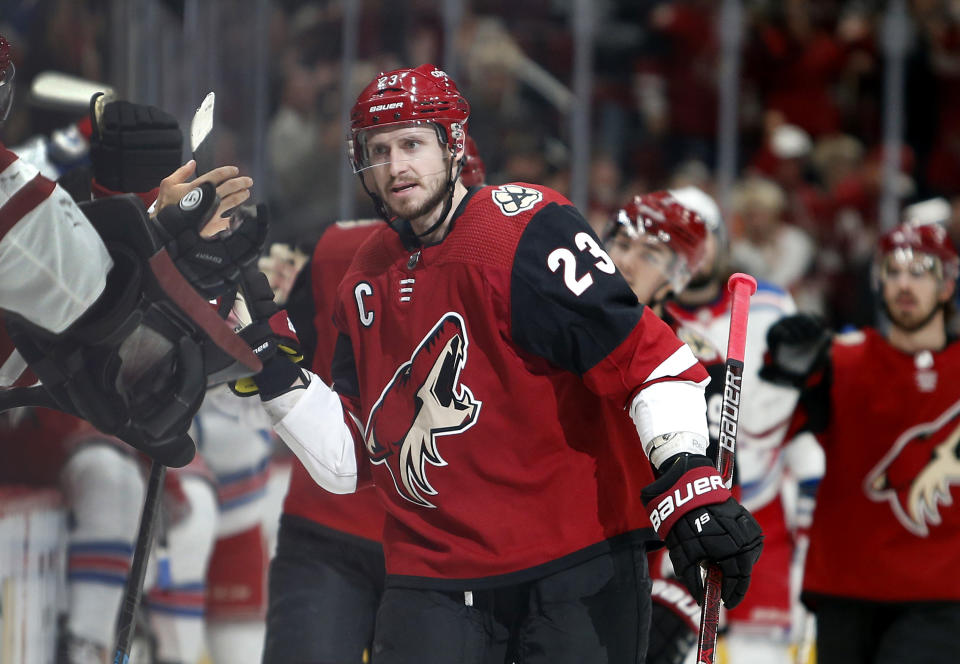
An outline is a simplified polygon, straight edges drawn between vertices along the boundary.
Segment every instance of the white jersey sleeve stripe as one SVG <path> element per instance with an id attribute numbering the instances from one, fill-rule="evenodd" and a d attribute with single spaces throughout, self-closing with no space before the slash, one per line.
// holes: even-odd
<path id="1" fill-rule="evenodd" d="M 645 380 L 644 383 L 653 381 L 670 376 L 678 376 L 698 362 L 687 344 L 683 344 L 660 364 L 654 370 Z"/>

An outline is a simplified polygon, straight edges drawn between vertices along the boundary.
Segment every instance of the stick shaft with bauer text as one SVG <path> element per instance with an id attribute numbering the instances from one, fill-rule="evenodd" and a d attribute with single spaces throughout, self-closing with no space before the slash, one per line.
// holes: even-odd
<path id="1" fill-rule="evenodd" d="M 737 272 L 729 278 L 727 285 L 732 294 L 732 302 L 725 368 L 717 466 L 725 484 L 729 486 L 732 481 L 739 411 L 740 407 L 743 367 L 750 296 L 756 291 L 757 286 L 754 277 Z M 697 656 L 697 664 L 714 664 L 719 618 L 722 574 L 718 566 L 712 565 L 707 568 L 702 608 Z"/>

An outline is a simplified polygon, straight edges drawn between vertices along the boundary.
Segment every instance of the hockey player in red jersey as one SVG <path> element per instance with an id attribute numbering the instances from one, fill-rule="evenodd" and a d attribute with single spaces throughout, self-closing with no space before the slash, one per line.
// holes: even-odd
<path id="1" fill-rule="evenodd" d="M 796 312 L 792 299 L 780 289 L 762 282 L 756 295 L 751 298 L 744 375 L 744 401 L 740 414 L 736 471 L 741 499 L 765 529 L 764 554 L 754 571 L 750 594 L 741 605 L 729 612 L 724 645 L 733 661 L 790 662 L 791 606 L 798 601 L 798 589 L 789 585 L 795 549 L 795 522 L 809 520 L 812 493 L 822 472 L 822 453 L 807 436 L 783 446 L 783 438 L 796 401 L 796 389 L 768 384 L 758 379 L 769 327 L 784 315 Z M 707 417 L 711 435 L 711 458 L 715 455 L 731 299 L 726 288 L 725 231 L 718 206 L 707 194 L 692 186 L 636 198 L 622 209 L 607 244 L 609 252 L 643 302 L 646 296 L 707 369 L 713 379 L 707 388 Z M 654 612 L 649 664 L 682 661 L 684 654 L 693 655 L 699 617 L 696 601 L 676 582 L 668 560 L 658 553 L 654 558 Z M 675 230 L 682 216 L 673 206 L 698 213 L 709 231 L 697 245 Z M 787 509 L 781 501 L 783 492 L 792 492 L 798 483 L 807 496 L 798 509 Z M 660 240 L 655 232 L 641 232 L 643 220 L 654 225 L 653 212 L 663 219 L 666 240 Z M 652 279 L 638 268 L 643 265 L 648 270 L 660 264 Z M 674 260 L 664 261 L 662 247 L 670 248 Z M 662 254 L 659 262 L 650 256 L 652 244 Z M 690 269 L 698 255 L 703 257 L 698 268 Z"/>
<path id="2" fill-rule="evenodd" d="M 831 337 L 818 320 L 808 316 L 788 317 L 769 330 L 769 365 L 764 369 L 769 378 L 804 387 L 796 423 L 815 432 L 826 453 L 826 470 L 818 493 L 803 584 L 803 597 L 817 617 L 817 660 L 823 664 L 933 663 L 956 660 L 956 635 L 960 629 L 960 582 L 956 573 L 960 514 L 958 507 L 960 390 L 954 377 L 960 369 L 960 347 L 945 329 L 945 311 L 951 307 L 960 260 L 941 226 L 902 224 L 881 236 L 874 264 L 875 282 L 887 320 L 882 330 L 867 328 Z"/>
<path id="3" fill-rule="evenodd" d="M 301 463 L 295 463 L 281 518 L 276 554 L 271 562 L 270 591 L 264 664 L 291 661 L 361 662 L 364 650 L 372 645 L 375 615 L 383 589 L 384 568 L 382 538 L 385 512 L 373 489 L 339 496 L 319 488 Z M 302 341 L 315 336 L 315 349 L 308 361 L 314 373 L 328 383 L 337 334 L 332 322 L 338 286 L 359 247 L 384 222 L 372 219 L 335 223 L 326 229 L 315 247 L 309 266 L 309 286 L 312 308 L 300 318 L 292 308 L 289 313 Z M 481 186 L 485 180 L 485 168 L 474 141 L 467 136 L 461 180 L 466 187 Z"/>
<path id="4" fill-rule="evenodd" d="M 426 66 L 381 74 L 361 93 L 350 117 L 354 167 L 387 223 L 364 243 L 339 287 L 335 322 L 340 332 L 333 364 L 335 392 L 307 372 L 280 388 L 272 359 L 256 381 L 276 429 L 321 486 L 336 492 L 353 492 L 372 477 L 388 513 L 383 535 L 388 580 L 377 617 L 373 657 L 379 663 L 484 661 L 643 662 L 650 606 L 645 550 L 660 535 L 695 593 L 702 581 L 696 563 L 713 560 L 724 569 L 723 600 L 732 606 L 741 600 L 763 541 L 759 526 L 727 492 L 707 456 L 703 369 L 663 323 L 638 302 L 581 215 L 555 191 L 521 182 L 468 191 L 459 180 L 469 106 L 445 72 Z M 645 508 L 657 530 L 642 515 Z"/>

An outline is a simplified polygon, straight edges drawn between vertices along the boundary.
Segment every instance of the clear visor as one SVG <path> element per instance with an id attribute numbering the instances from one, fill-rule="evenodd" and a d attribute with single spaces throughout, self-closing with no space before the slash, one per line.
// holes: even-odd
<path id="1" fill-rule="evenodd" d="M 9 113 L 12 103 L 14 90 L 15 68 L 11 62 L 6 70 L 0 73 L 0 122 L 5 121 Z"/>
<path id="2" fill-rule="evenodd" d="M 356 136 L 356 142 L 348 138 L 348 147 L 355 174 L 372 169 L 380 169 L 400 164 L 409 164 L 421 176 L 444 172 L 449 152 L 443 138 L 443 132 L 436 123 L 428 121 L 408 121 L 362 130 Z M 426 162 L 431 172 L 423 172 L 422 167 Z M 355 149 L 361 150 L 359 155 L 354 154 Z"/>
<path id="3" fill-rule="evenodd" d="M 670 234 L 662 230 L 655 234 L 640 232 L 622 210 L 615 231 L 607 242 L 607 251 L 617 250 L 615 255 L 626 257 L 658 272 L 669 282 L 674 293 L 682 292 L 692 276 L 687 261 L 670 247 Z"/>
<path id="4" fill-rule="evenodd" d="M 916 251 L 909 247 L 898 247 L 891 252 L 883 256 L 879 264 L 878 277 L 882 280 L 905 272 L 914 277 L 920 277 L 930 273 L 938 279 L 942 279 L 944 275 L 942 262 L 933 255 Z"/>

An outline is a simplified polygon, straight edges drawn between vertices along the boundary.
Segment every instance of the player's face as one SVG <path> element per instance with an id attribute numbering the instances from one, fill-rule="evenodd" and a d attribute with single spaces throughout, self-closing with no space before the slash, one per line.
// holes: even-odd
<path id="1" fill-rule="evenodd" d="M 675 253 L 664 244 L 647 242 L 642 239 L 632 239 L 625 232 L 619 231 L 607 248 L 611 258 L 641 303 L 648 304 L 665 296 L 670 287 L 668 276 L 676 260 Z"/>
<path id="2" fill-rule="evenodd" d="M 446 150 L 440 143 L 435 129 L 429 125 L 410 125 L 370 131 L 366 138 L 366 153 L 375 193 L 381 198 L 390 213 L 413 222 L 428 215 L 442 203 L 449 175 L 451 163 Z"/>
<path id="3" fill-rule="evenodd" d="M 892 323 L 903 330 L 910 331 L 917 330 L 928 322 L 936 311 L 950 296 L 951 288 L 938 276 L 937 261 L 930 256 L 922 254 L 902 254 L 895 252 L 886 256 L 882 264 L 880 277 L 883 299 Z"/>

